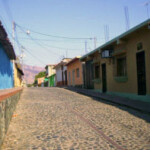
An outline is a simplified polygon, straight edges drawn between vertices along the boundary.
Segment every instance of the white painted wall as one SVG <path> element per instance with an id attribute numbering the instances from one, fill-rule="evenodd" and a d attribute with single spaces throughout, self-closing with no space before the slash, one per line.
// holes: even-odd
<path id="1" fill-rule="evenodd" d="M 57 82 L 62 81 L 62 72 L 61 67 L 58 67 L 56 70 L 56 76 Z M 65 82 L 65 71 L 67 70 L 67 66 L 64 66 L 63 69 L 64 79 L 63 79 Z"/>
<path id="2" fill-rule="evenodd" d="M 57 82 L 63 81 L 62 80 L 62 72 L 61 67 L 58 67 L 56 70 L 56 76 Z"/>

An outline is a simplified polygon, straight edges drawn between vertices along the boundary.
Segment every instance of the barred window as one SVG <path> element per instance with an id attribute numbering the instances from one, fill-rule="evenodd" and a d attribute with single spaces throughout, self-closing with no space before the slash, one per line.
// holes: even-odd
<path id="1" fill-rule="evenodd" d="M 126 57 L 121 58 L 117 59 L 117 76 L 126 76 L 127 74 L 126 60 Z"/>
<path id="2" fill-rule="evenodd" d="M 76 76 L 79 77 L 79 68 L 77 68 L 76 71 Z"/>
<path id="3" fill-rule="evenodd" d="M 95 77 L 96 79 L 100 77 L 100 66 L 99 65 L 95 65 Z"/>

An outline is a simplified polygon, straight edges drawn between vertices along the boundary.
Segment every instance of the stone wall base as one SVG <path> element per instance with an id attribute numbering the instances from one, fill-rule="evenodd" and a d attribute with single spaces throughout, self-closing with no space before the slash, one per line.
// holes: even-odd
<path id="1" fill-rule="evenodd" d="M 22 88 L 21 90 L 17 90 L 17 92 L 13 92 L 13 94 L 9 92 L 8 93 L 4 95 L 0 95 L 0 97 L 3 97 L 1 96 L 6 97 L 2 100 L 1 98 L 0 104 L 0 150 L 3 142 L 3 141 L 8 129 L 12 116 L 17 104 L 21 94 Z"/>

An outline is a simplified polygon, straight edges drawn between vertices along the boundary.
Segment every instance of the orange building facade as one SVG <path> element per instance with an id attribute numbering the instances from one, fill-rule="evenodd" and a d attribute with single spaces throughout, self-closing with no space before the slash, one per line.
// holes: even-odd
<path id="1" fill-rule="evenodd" d="M 45 77 L 42 77 L 37 79 L 38 85 L 39 86 L 44 87 L 44 81 Z"/>
<path id="2" fill-rule="evenodd" d="M 83 83 L 82 67 L 82 62 L 80 62 L 80 56 L 74 58 L 66 64 L 67 68 L 67 74 L 68 72 L 67 78 L 68 82 L 67 82 L 69 87 L 70 86 L 82 87 Z"/>

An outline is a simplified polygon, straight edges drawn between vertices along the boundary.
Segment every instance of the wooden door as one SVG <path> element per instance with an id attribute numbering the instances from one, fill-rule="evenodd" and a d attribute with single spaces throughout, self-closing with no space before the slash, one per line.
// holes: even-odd
<path id="1" fill-rule="evenodd" d="M 69 87 L 71 84 L 71 79 L 70 70 L 69 73 Z"/>
<path id="2" fill-rule="evenodd" d="M 75 70 L 73 70 L 72 73 L 72 86 L 75 86 Z"/>
<path id="3" fill-rule="evenodd" d="M 146 78 L 145 63 L 145 52 L 144 51 L 142 52 L 137 53 L 136 57 L 137 61 L 137 78 L 138 90 L 138 94 L 141 95 L 145 95 L 146 93 Z"/>
<path id="4" fill-rule="evenodd" d="M 106 64 L 102 64 L 102 89 L 103 93 L 107 92 L 107 82 L 106 69 Z"/>
<path id="5" fill-rule="evenodd" d="M 65 72 L 65 85 L 67 85 L 67 70 L 65 70 L 64 74 Z"/>
<path id="6" fill-rule="evenodd" d="M 85 67 L 85 75 L 86 73 L 85 82 L 86 88 L 91 89 L 95 88 L 94 87 L 93 78 L 94 80 L 94 67 L 92 63 L 94 61 L 90 60 L 86 62 Z"/>

